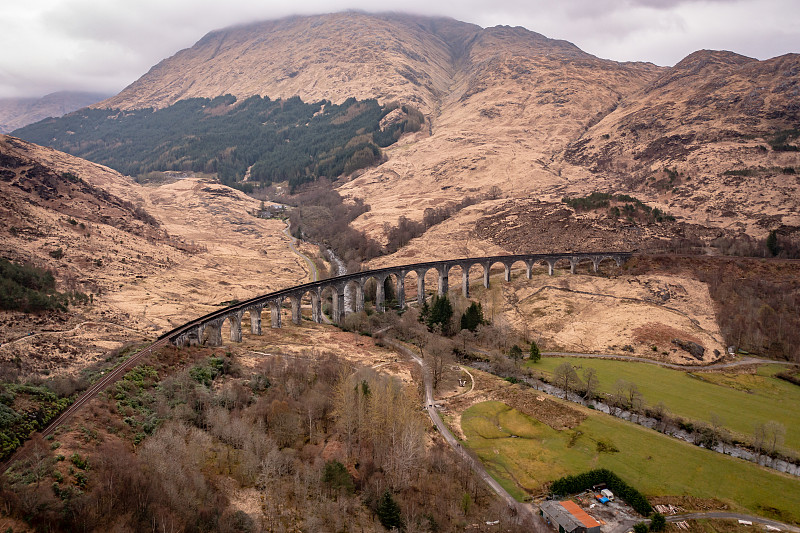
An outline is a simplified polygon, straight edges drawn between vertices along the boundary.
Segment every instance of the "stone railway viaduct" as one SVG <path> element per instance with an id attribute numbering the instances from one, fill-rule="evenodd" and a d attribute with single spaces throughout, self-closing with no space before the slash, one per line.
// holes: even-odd
<path id="1" fill-rule="evenodd" d="M 375 307 L 378 312 L 385 311 L 384 283 L 388 277 L 394 277 L 399 308 L 405 308 L 405 278 L 411 271 L 415 272 L 417 279 L 417 301 L 421 305 L 425 297 L 425 278 L 428 271 L 434 268 L 438 273 L 438 294 L 443 295 L 449 291 L 449 274 L 451 269 L 457 266 L 462 270 L 462 291 L 465 297 L 469 297 L 469 271 L 476 266 L 482 267 L 484 287 L 489 288 L 491 268 L 498 263 L 504 266 L 504 278 L 506 282 L 510 281 L 512 267 L 520 261 L 526 268 L 527 279 L 531 278 L 533 267 L 537 264 L 547 265 L 549 275 L 553 275 L 556 266 L 568 265 L 572 274 L 581 263 L 591 263 L 595 273 L 603 261 L 614 261 L 619 267 L 633 255 L 628 252 L 597 252 L 593 253 L 579 253 L 512 255 L 444 260 L 390 267 L 353 273 L 300 285 L 253 298 L 203 316 L 179 327 L 162 336 L 177 346 L 203 345 L 216 346 L 221 345 L 223 324 L 227 320 L 230 326 L 230 341 L 242 342 L 242 318 L 245 312 L 249 314 L 252 334 L 262 335 L 262 311 L 267 306 L 270 310 L 272 328 L 281 328 L 281 311 L 284 301 L 290 300 L 293 322 L 298 325 L 301 320 L 301 302 L 306 295 L 310 296 L 313 320 L 318 323 L 322 322 L 322 300 L 324 291 L 329 291 L 332 299 L 332 317 L 335 323 L 342 324 L 346 313 L 344 295 L 346 286 L 355 288 L 354 312 L 364 311 L 365 285 L 371 278 L 376 281 Z"/>

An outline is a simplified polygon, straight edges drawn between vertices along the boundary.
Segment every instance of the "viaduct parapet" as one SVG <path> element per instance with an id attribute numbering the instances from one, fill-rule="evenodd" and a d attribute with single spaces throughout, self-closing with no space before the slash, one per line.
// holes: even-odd
<path id="1" fill-rule="evenodd" d="M 619 267 L 632 257 L 630 252 L 599 252 L 595 253 L 579 253 L 512 255 L 444 260 L 397 266 L 359 272 L 304 284 L 260 296 L 238 303 L 196 319 L 164 335 L 177 346 L 202 345 L 221 346 L 224 322 L 228 321 L 231 342 L 242 342 L 242 319 L 245 313 L 249 314 L 252 335 L 262 335 L 262 311 L 267 307 L 270 311 L 270 327 L 281 328 L 281 308 L 286 300 L 291 304 L 292 323 L 299 324 L 301 320 L 301 302 L 308 294 L 311 304 L 313 321 L 321 324 L 323 293 L 330 294 L 332 302 L 331 311 L 333 321 L 341 325 L 347 312 L 360 312 L 364 310 L 365 288 L 368 280 L 376 280 L 375 310 L 379 312 L 385 312 L 386 302 L 384 288 L 386 279 L 392 277 L 395 283 L 397 303 L 401 309 L 406 308 L 405 284 L 406 276 L 413 271 L 416 275 L 417 291 L 417 302 L 421 305 L 425 297 L 425 279 L 427 272 L 434 268 L 438 274 L 438 295 L 449 293 L 449 273 L 455 267 L 460 267 L 462 274 L 462 292 L 465 297 L 470 295 L 469 274 L 473 267 L 481 267 L 484 287 L 490 288 L 490 269 L 500 263 L 504 268 L 504 281 L 510 281 L 512 267 L 517 263 L 525 264 L 527 279 L 531 278 L 533 267 L 538 264 L 546 265 L 550 276 L 558 266 L 568 265 L 572 274 L 581 263 L 591 263 L 595 273 L 603 262 L 612 261 Z M 354 300 L 351 309 L 345 309 L 345 289 L 349 286 L 354 289 Z"/>

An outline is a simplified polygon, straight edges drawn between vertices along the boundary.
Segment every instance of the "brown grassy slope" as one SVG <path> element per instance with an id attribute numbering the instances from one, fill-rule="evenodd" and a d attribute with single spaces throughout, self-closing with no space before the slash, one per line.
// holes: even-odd
<path id="1" fill-rule="evenodd" d="M 89 292 L 102 291 L 102 283 L 95 279 L 101 270 L 106 271 L 121 262 L 145 273 L 158 264 L 166 264 L 172 259 L 169 253 L 160 253 L 149 261 L 135 258 L 137 252 L 146 252 L 169 240 L 157 220 L 144 209 L 142 198 L 126 185 L 126 179 L 109 169 L 86 162 L 62 166 L 54 164 L 59 157 L 73 161 L 78 159 L 51 150 L 47 150 L 11 137 L 1 136 L 0 141 L 0 218 L 3 222 L 2 255 L 12 260 L 31 263 L 58 270 L 61 279 L 79 279 Z M 51 251 L 62 249 L 63 258 L 51 257 Z M 118 247 L 114 244 L 125 241 L 132 245 Z M 92 178 L 95 174 L 103 177 L 95 182 Z M 105 262 L 105 266 L 96 265 L 97 261 Z"/>
<path id="2" fill-rule="evenodd" d="M 18 313 L 0 313 L 0 362 L 18 360 L 22 373 L 58 368 L 62 370 L 76 369 L 125 341 L 150 337 L 215 308 L 216 304 L 236 298 L 241 299 L 307 281 L 305 261 L 290 252 L 282 221 L 258 219 L 250 214 L 260 203 L 237 191 L 198 179 L 188 179 L 148 189 L 105 167 L 9 137 L 0 137 L 0 255 L 14 261 L 31 263 L 54 271 L 58 290 L 78 290 L 95 295 L 92 306 L 73 308 L 65 315 L 26 316 Z M 137 206 L 155 220 L 155 226 L 136 218 Z M 38 335 L 11 345 L 4 344 L 33 331 Z M 78 182 L 63 177 L 64 172 L 74 173 Z M 60 258 L 49 255 L 57 249 L 63 250 Z"/>
<path id="3" fill-rule="evenodd" d="M 586 189 L 581 170 L 567 177 L 551 165 L 555 156 L 622 99 L 652 79 L 659 69 L 648 64 L 621 64 L 596 58 L 563 41 L 552 40 L 520 28 L 487 28 L 473 41 L 449 94 L 443 96 L 440 109 L 431 118 L 432 136 L 418 134 L 387 150 L 389 161 L 348 183 L 343 189 L 347 194 L 364 197 L 373 210 L 356 224 L 379 237 L 383 221 L 395 222 L 400 214 L 419 219 L 425 209 L 497 186 L 508 196 L 516 198 L 543 195 L 558 197 L 572 181 Z"/>
<path id="4" fill-rule="evenodd" d="M 642 193 L 667 205 L 670 210 L 710 225 L 742 229 L 759 236 L 781 224 L 797 226 L 800 222 L 796 209 L 800 196 L 800 183 L 795 173 L 787 174 L 783 170 L 790 167 L 800 174 L 800 154 L 796 152 L 775 152 L 768 144 L 778 131 L 796 128 L 800 125 L 800 55 L 790 54 L 762 61 L 723 51 L 699 51 L 692 54 L 625 101 L 566 150 L 564 160 L 590 170 L 594 174 L 614 177 L 621 187 Z M 723 175 L 727 171 L 749 171 L 747 176 Z M 675 169 L 680 175 L 672 178 L 663 172 L 665 168 Z"/>
<path id="5" fill-rule="evenodd" d="M 714 302 L 716 321 L 727 344 L 759 355 L 800 362 L 800 261 L 766 260 L 742 258 L 676 257 L 655 257 L 639 256 L 625 267 L 634 275 L 641 275 L 645 273 L 693 278 L 702 281 Z"/>

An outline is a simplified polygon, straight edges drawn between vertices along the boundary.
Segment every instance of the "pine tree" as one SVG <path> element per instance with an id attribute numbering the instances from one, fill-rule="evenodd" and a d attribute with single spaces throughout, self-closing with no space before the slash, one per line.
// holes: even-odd
<path id="1" fill-rule="evenodd" d="M 535 341 L 531 341 L 529 356 L 532 362 L 537 363 L 541 358 L 541 354 L 538 346 Z"/>
<path id="2" fill-rule="evenodd" d="M 510 348 L 509 352 L 509 356 L 513 361 L 514 359 L 515 365 L 522 357 L 522 351 L 520 347 L 515 344 Z"/>
<path id="3" fill-rule="evenodd" d="M 381 523 L 386 529 L 390 530 L 393 528 L 402 529 L 403 525 L 400 507 L 393 498 L 390 492 L 386 490 L 381 497 L 378 503 L 376 512 Z"/>
<path id="4" fill-rule="evenodd" d="M 772 256 L 776 256 L 779 254 L 780 250 L 778 243 L 776 230 L 772 230 L 769 234 L 766 241 L 767 250 L 768 249 Z"/>
<path id="5" fill-rule="evenodd" d="M 430 307 L 428 304 L 427 300 L 424 300 L 419 312 L 419 322 L 427 324 L 430 313 Z"/>
<path id="6" fill-rule="evenodd" d="M 352 478 L 344 465 L 340 462 L 336 460 L 332 460 L 327 462 L 324 467 L 323 482 L 329 486 L 332 491 L 342 490 L 350 495 L 354 492 L 354 484 Z"/>
<path id="7" fill-rule="evenodd" d="M 460 322 L 460 329 L 466 329 L 472 332 L 476 332 L 477 326 L 485 323 L 483 315 L 481 303 L 472 302 L 462 315 Z"/>
<path id="8" fill-rule="evenodd" d="M 437 326 L 443 335 L 449 335 L 450 323 L 453 313 L 452 306 L 446 294 L 440 297 L 434 296 L 426 322 L 429 331 L 433 331 Z"/>

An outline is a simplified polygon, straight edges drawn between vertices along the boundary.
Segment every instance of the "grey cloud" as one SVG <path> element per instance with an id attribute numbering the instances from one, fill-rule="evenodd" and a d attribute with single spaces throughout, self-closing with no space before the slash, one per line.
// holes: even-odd
<path id="1" fill-rule="evenodd" d="M 375 10 L 375 2 L 364 0 L 300 0 L 294 4 L 248 0 L 136 0 L 36 0 L 33 7 L 7 2 L 0 3 L 0 19 L 16 21 L 0 35 L 0 47 L 16 52 L 0 54 L 0 96 L 38 95 L 63 89 L 118 92 L 163 58 L 191 45 L 209 31 L 236 24 L 297 14 L 327 13 L 349 9 Z M 445 0 L 435 3 L 425 0 L 381 3 L 380 9 L 447 16 L 486 27 L 499 24 L 520 25 L 550 37 L 569 40 L 593 55 L 618 60 L 641 60 L 670 65 L 698 48 L 725 48 L 761 59 L 800 49 L 800 11 L 796 0 L 560 0 L 492 0 Z"/>

